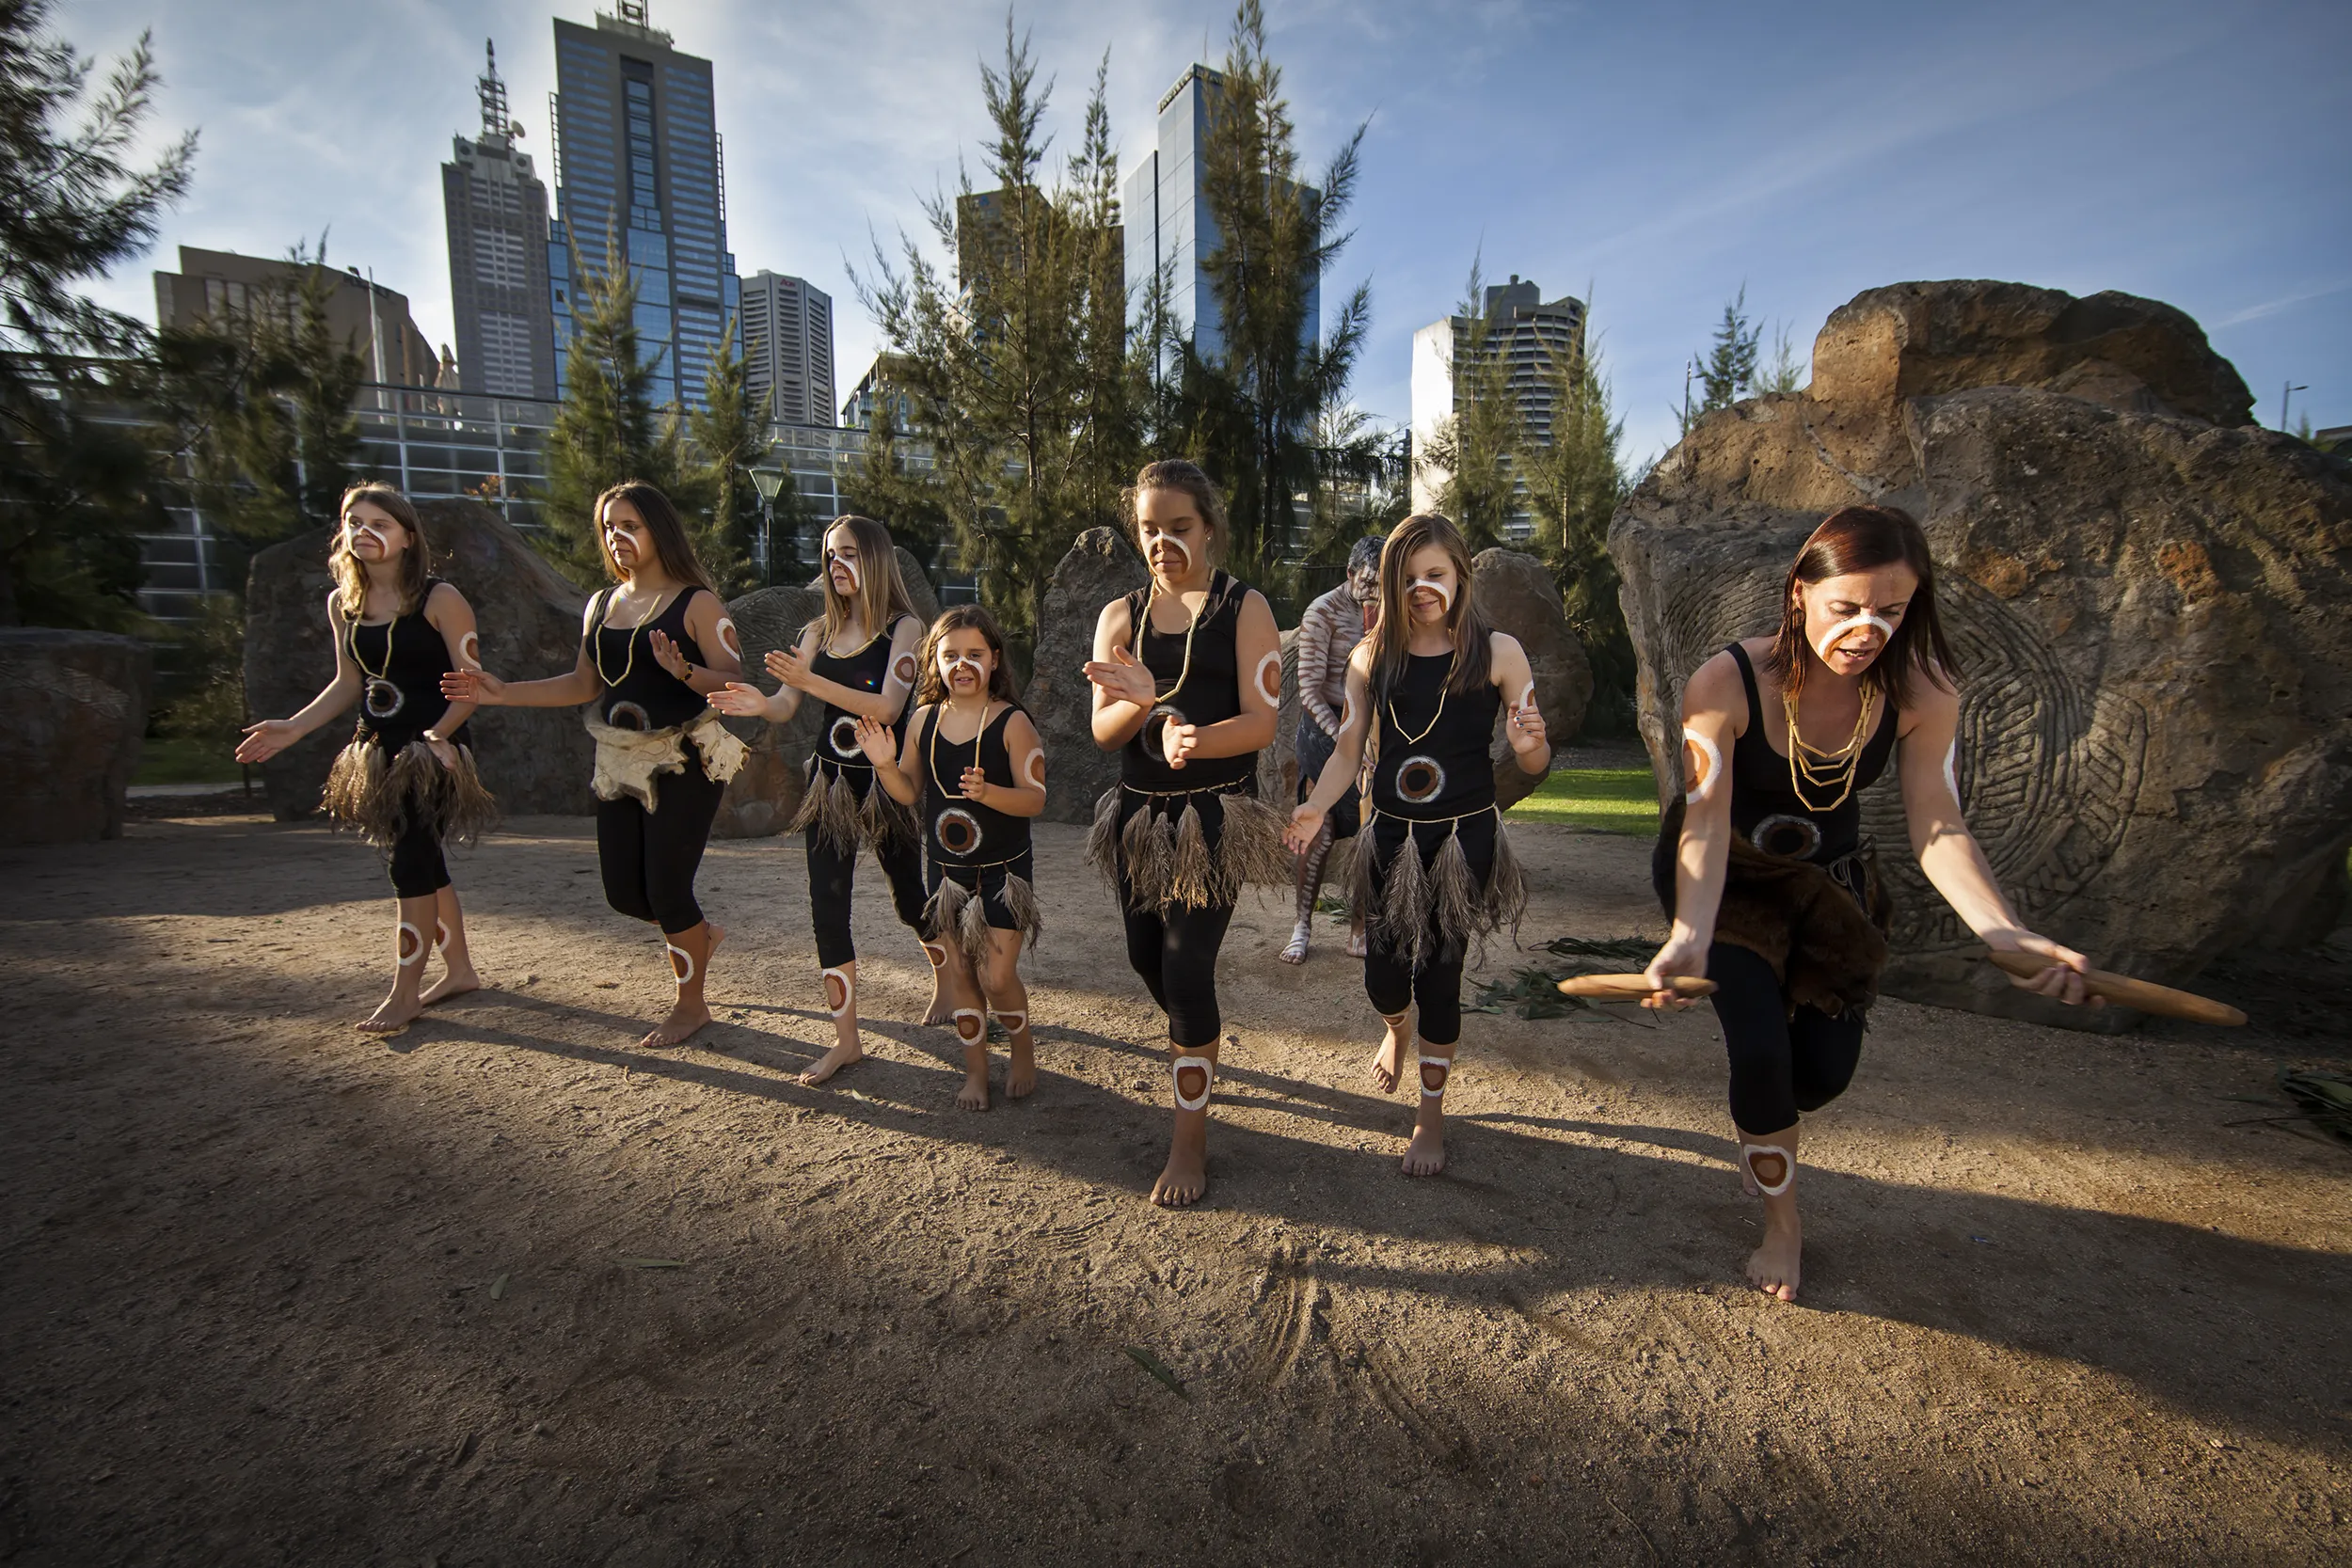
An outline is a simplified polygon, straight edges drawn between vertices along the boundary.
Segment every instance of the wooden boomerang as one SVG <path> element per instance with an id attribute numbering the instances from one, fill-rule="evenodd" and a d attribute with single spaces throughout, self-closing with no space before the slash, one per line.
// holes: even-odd
<path id="1" fill-rule="evenodd" d="M 2142 1012 L 2223 1026 L 2242 1026 L 2248 1022 L 2247 1015 L 2233 1006 L 2188 992 L 2094 969 L 2083 974 L 2087 993 Z M 2031 980 L 2055 966 L 2040 955 L 1998 950 L 1988 953 L 1989 959 L 2008 974 Z"/>
<path id="2" fill-rule="evenodd" d="M 1557 988 L 1564 995 L 1605 1001 L 1642 1001 L 1651 996 L 1659 988 L 1653 985 L 1642 974 L 1608 974 L 1573 976 L 1559 982 Z M 1696 998 L 1711 994 L 1718 989 L 1716 982 L 1696 976 L 1672 976 L 1669 987 L 1678 997 Z"/>

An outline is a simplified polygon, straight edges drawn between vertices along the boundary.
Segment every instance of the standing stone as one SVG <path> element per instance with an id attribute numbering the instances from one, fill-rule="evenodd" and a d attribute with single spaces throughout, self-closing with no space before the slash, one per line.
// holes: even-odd
<path id="1" fill-rule="evenodd" d="M 1595 687 L 1589 658 L 1566 620 L 1562 595 L 1552 575 L 1536 557 L 1494 546 L 1479 554 L 1472 562 L 1473 599 L 1492 626 L 1518 640 L 1530 661 L 1537 704 L 1554 745 L 1568 742 L 1581 727 Z M 1509 695 L 1489 741 L 1499 803 L 1505 811 L 1534 792 L 1543 777 L 1526 773 L 1518 766 L 1504 731 L 1509 719 Z"/>
<path id="2" fill-rule="evenodd" d="M 1678 790 L 1681 685 L 1726 641 L 1772 629 L 1788 564 L 1824 512 L 1849 502 L 1881 499 L 1921 518 L 1938 565 L 1938 603 L 1960 667 L 1962 705 L 1957 777 L 1972 829 L 2025 921 L 2112 968 L 2178 984 L 2232 946 L 2308 932 L 2352 845 L 2352 466 L 2243 422 L 2244 386 L 2187 317 L 2158 303 L 2110 293 L 2085 300 L 2010 284 L 1940 283 L 1871 290 L 1835 314 L 1817 342 L 1814 385 L 1708 415 L 1617 513 L 1610 535 L 1639 662 L 1641 728 L 1664 790 Z M 2062 1007 L 2010 988 L 1916 869 L 1892 777 L 1864 798 L 1898 908 L 1888 994 L 2078 1027 L 2112 1027 L 2128 1019 Z"/>
<path id="3" fill-rule="evenodd" d="M 0 783 L 9 806 L 0 816 L 0 845 L 16 846 L 118 838 L 123 831 L 125 791 L 136 766 L 150 703 L 151 670 L 150 652 L 134 639 L 96 632 L 36 627 L 0 628 Z"/>
<path id="4" fill-rule="evenodd" d="M 476 614 L 484 668 L 506 680 L 530 680 L 564 673 L 578 658 L 585 594 L 556 573 L 509 524 L 478 500 L 455 497 L 415 501 L 434 555 L 434 571 L 463 593 Z M 264 549 L 253 559 L 248 576 L 244 671 L 248 710 L 256 717 L 289 717 L 309 704 L 334 676 L 335 656 L 325 603 L 333 584 L 326 565 L 335 530 L 316 530 Z M 577 709 L 491 707 L 478 710 L 466 734 L 485 783 L 506 815 L 590 813 L 593 750 Z M 264 788 L 274 816 L 283 821 L 314 812 L 332 757 L 352 737 L 354 719 L 339 718 L 262 767 Z"/>
<path id="5" fill-rule="evenodd" d="M 1119 758 L 1096 745 L 1091 733 L 1091 687 L 1082 669 L 1091 657 L 1095 626 L 1104 605 L 1147 584 L 1148 572 L 1133 546 L 1112 528 L 1095 527 L 1081 533 L 1053 573 L 1043 603 L 1034 650 L 1034 672 L 1022 702 L 1040 733 L 1048 762 L 1049 786 L 1044 819 L 1076 823 L 1090 823 L 1097 799 L 1119 780 Z"/>
<path id="6" fill-rule="evenodd" d="M 818 703 L 805 700 L 789 723 L 777 724 L 762 720 L 727 719 L 728 727 L 746 742 L 750 753 L 742 769 L 729 782 L 712 830 L 714 838 L 765 837 L 781 832 L 798 809 L 809 757 L 818 740 Z M 824 590 L 820 577 L 803 586 L 759 589 L 729 602 L 728 612 L 737 625 L 746 680 L 771 694 L 780 684 L 765 672 L 766 654 L 796 644 L 803 626 L 823 614 Z M 930 580 L 911 553 L 899 546 L 895 554 L 915 612 L 927 626 L 938 616 L 939 604 Z"/>

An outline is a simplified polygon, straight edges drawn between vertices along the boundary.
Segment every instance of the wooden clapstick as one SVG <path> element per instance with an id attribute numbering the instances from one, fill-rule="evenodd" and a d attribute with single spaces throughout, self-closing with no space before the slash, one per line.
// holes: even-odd
<path id="1" fill-rule="evenodd" d="M 2087 993 L 2139 1011 L 2223 1026 L 2242 1026 L 2248 1022 L 2247 1015 L 2235 1007 L 2196 994 L 2094 969 L 2083 975 Z M 2051 960 L 2037 954 L 1994 950 L 1987 955 L 1996 966 L 2020 978 L 2032 979 L 2053 966 Z"/>
<path id="2" fill-rule="evenodd" d="M 1642 1001 L 1652 995 L 1657 989 L 1643 974 L 1580 974 L 1558 982 L 1558 990 L 1565 995 L 1605 1001 Z M 1670 988 L 1678 997 L 1697 998 L 1712 994 L 1718 988 L 1714 981 L 1695 976 L 1673 976 Z"/>

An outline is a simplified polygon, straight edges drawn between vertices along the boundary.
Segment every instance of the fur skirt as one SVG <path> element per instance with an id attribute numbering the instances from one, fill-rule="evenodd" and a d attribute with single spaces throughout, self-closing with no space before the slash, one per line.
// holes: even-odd
<path id="1" fill-rule="evenodd" d="M 626 730 L 601 723 L 591 710 L 585 717 L 585 727 L 596 744 L 592 791 L 602 801 L 632 797 L 649 813 L 658 810 L 658 776 L 685 771 L 690 743 L 707 778 L 723 784 L 731 780 L 746 762 L 749 749 L 726 728 L 715 711 L 707 711 L 683 724 L 648 731 Z"/>
<path id="2" fill-rule="evenodd" d="M 455 767 L 445 767 L 422 739 L 414 740 L 390 756 L 377 737 L 362 731 L 335 757 L 323 793 L 322 805 L 339 824 L 357 830 L 371 845 L 386 852 L 414 826 L 426 826 L 439 843 L 470 846 L 496 825 L 499 814 L 495 800 L 482 784 L 469 749 L 458 743 Z"/>
<path id="3" fill-rule="evenodd" d="M 1246 882 L 1287 883 L 1295 861 L 1281 840 L 1288 816 L 1250 795 L 1210 789 L 1181 795 L 1143 795 L 1116 784 L 1098 800 L 1087 857 L 1135 910 L 1231 906 Z"/>

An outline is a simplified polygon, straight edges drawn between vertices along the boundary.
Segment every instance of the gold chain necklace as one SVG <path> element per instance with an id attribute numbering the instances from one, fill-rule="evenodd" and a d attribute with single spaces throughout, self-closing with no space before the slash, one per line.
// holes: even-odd
<path id="1" fill-rule="evenodd" d="M 961 797 L 961 790 L 950 792 L 939 775 L 936 764 L 936 752 L 940 731 L 944 724 L 944 719 L 951 705 L 943 701 L 940 713 L 934 716 L 930 728 L 927 765 L 932 783 L 938 789 L 943 799 Z M 988 713 L 993 701 L 984 696 L 979 724 L 973 738 L 974 752 L 973 767 L 982 767 L 979 743 L 989 725 Z"/>
<path id="2" fill-rule="evenodd" d="M 651 610 L 628 628 L 628 654 L 622 676 L 616 680 L 606 673 L 602 660 L 600 636 L 590 639 L 592 658 L 597 673 L 608 688 L 616 689 L 627 680 L 632 671 L 637 643 L 636 633 L 657 621 L 669 595 L 659 597 Z M 608 592 L 603 610 L 598 617 L 596 631 L 600 634 L 608 626 L 613 595 Z"/>
<path id="3" fill-rule="evenodd" d="M 1800 734 L 1798 698 L 1784 687 L 1782 700 L 1789 741 L 1790 787 L 1801 806 L 1812 813 L 1833 812 L 1850 797 L 1855 785 L 1861 754 L 1867 744 L 1875 705 L 1875 692 L 1865 689 L 1854 732 L 1843 746 L 1833 752 L 1807 744 Z M 1808 799 L 1804 788 L 1826 789 L 1834 784 L 1842 784 L 1836 799 L 1821 805 Z"/>

